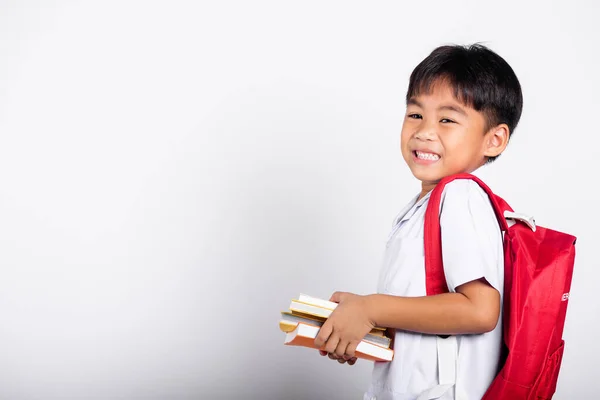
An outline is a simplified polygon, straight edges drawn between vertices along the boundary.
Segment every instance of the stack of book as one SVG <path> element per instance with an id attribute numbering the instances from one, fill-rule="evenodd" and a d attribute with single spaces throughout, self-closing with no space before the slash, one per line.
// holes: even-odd
<path id="1" fill-rule="evenodd" d="M 320 328 L 336 307 L 336 303 L 302 294 L 298 298 L 292 300 L 288 311 L 281 312 L 281 318 L 279 324 L 281 330 L 286 333 L 284 344 L 295 346 L 301 346 L 316 349 L 314 342 Z M 357 347 L 355 357 L 375 361 L 391 361 L 394 353 L 391 348 L 391 340 L 386 334 L 385 328 L 375 327 L 371 332 L 367 334 Z"/>

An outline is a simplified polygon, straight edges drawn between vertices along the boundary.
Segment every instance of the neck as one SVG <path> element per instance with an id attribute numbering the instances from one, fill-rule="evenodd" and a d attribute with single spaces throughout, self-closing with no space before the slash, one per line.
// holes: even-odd
<path id="1" fill-rule="evenodd" d="M 422 181 L 422 189 L 420 194 L 418 200 L 422 199 L 425 195 L 434 189 L 435 187 L 439 182 L 439 180 L 437 181 Z M 483 163 L 474 168 L 471 168 L 463 172 L 472 174 L 473 172 L 485 164 Z"/>
<path id="2" fill-rule="evenodd" d="M 425 195 L 435 188 L 437 182 L 432 182 L 434 183 L 428 182 L 422 182 L 422 189 L 420 194 L 418 198 L 418 200 L 422 199 Z"/>

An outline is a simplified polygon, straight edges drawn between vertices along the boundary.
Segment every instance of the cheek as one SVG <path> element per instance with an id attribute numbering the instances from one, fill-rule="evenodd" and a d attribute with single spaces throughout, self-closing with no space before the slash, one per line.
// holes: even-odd
<path id="1" fill-rule="evenodd" d="M 402 128 L 400 136 L 401 142 L 401 146 L 404 147 L 408 142 L 411 136 L 410 132 L 410 128 L 404 124 Z"/>
<path id="2" fill-rule="evenodd" d="M 467 163 L 474 158 L 475 158 L 479 151 L 480 147 L 480 143 L 469 136 L 464 134 L 462 135 L 448 135 L 444 138 L 443 143 L 444 148 L 447 161 L 454 163 L 462 164 Z"/>
<path id="3" fill-rule="evenodd" d="M 400 145 L 403 150 L 406 147 L 408 140 L 405 135 L 401 135 L 400 140 Z"/>
<path id="4" fill-rule="evenodd" d="M 404 158 L 407 159 L 408 155 L 409 157 L 410 152 L 408 149 L 408 144 L 410 137 L 408 136 L 403 136 L 401 137 L 400 146 L 400 151 Z"/>

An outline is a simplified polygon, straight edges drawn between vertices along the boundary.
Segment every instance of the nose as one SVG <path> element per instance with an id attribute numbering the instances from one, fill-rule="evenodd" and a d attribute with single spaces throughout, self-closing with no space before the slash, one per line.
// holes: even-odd
<path id="1" fill-rule="evenodd" d="M 436 136 L 436 134 L 433 128 L 428 126 L 422 126 L 415 132 L 414 136 L 417 140 L 430 141 L 434 140 Z"/>
<path id="2" fill-rule="evenodd" d="M 434 140 L 437 136 L 434 124 L 428 123 L 425 119 L 419 125 L 414 135 L 417 140 L 430 141 Z"/>

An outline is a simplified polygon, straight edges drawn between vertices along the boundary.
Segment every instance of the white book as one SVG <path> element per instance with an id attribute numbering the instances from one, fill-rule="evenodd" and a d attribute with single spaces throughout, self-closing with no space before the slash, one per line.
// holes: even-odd
<path id="1" fill-rule="evenodd" d="M 292 331 L 286 334 L 285 343 L 286 345 L 306 347 L 316 349 L 314 341 L 318 334 L 320 327 L 309 325 L 302 323 L 298 323 L 297 327 Z M 358 358 L 374 361 L 392 361 L 394 353 L 392 349 L 387 348 L 362 340 L 357 347 L 355 355 Z"/>
<path id="2" fill-rule="evenodd" d="M 328 309 L 333 310 L 337 307 L 337 303 L 326 300 L 321 299 L 304 294 L 301 293 L 299 296 L 298 301 L 311 305 L 312 305 Z"/>
<path id="3" fill-rule="evenodd" d="M 292 314 L 286 312 L 282 312 L 280 322 L 280 329 L 286 333 L 294 330 L 299 323 L 303 323 L 307 325 L 312 325 L 320 328 L 324 322 L 319 320 Z M 389 348 L 391 344 L 391 339 L 387 337 L 380 334 L 374 334 L 368 333 L 363 340 L 383 347 Z"/>

